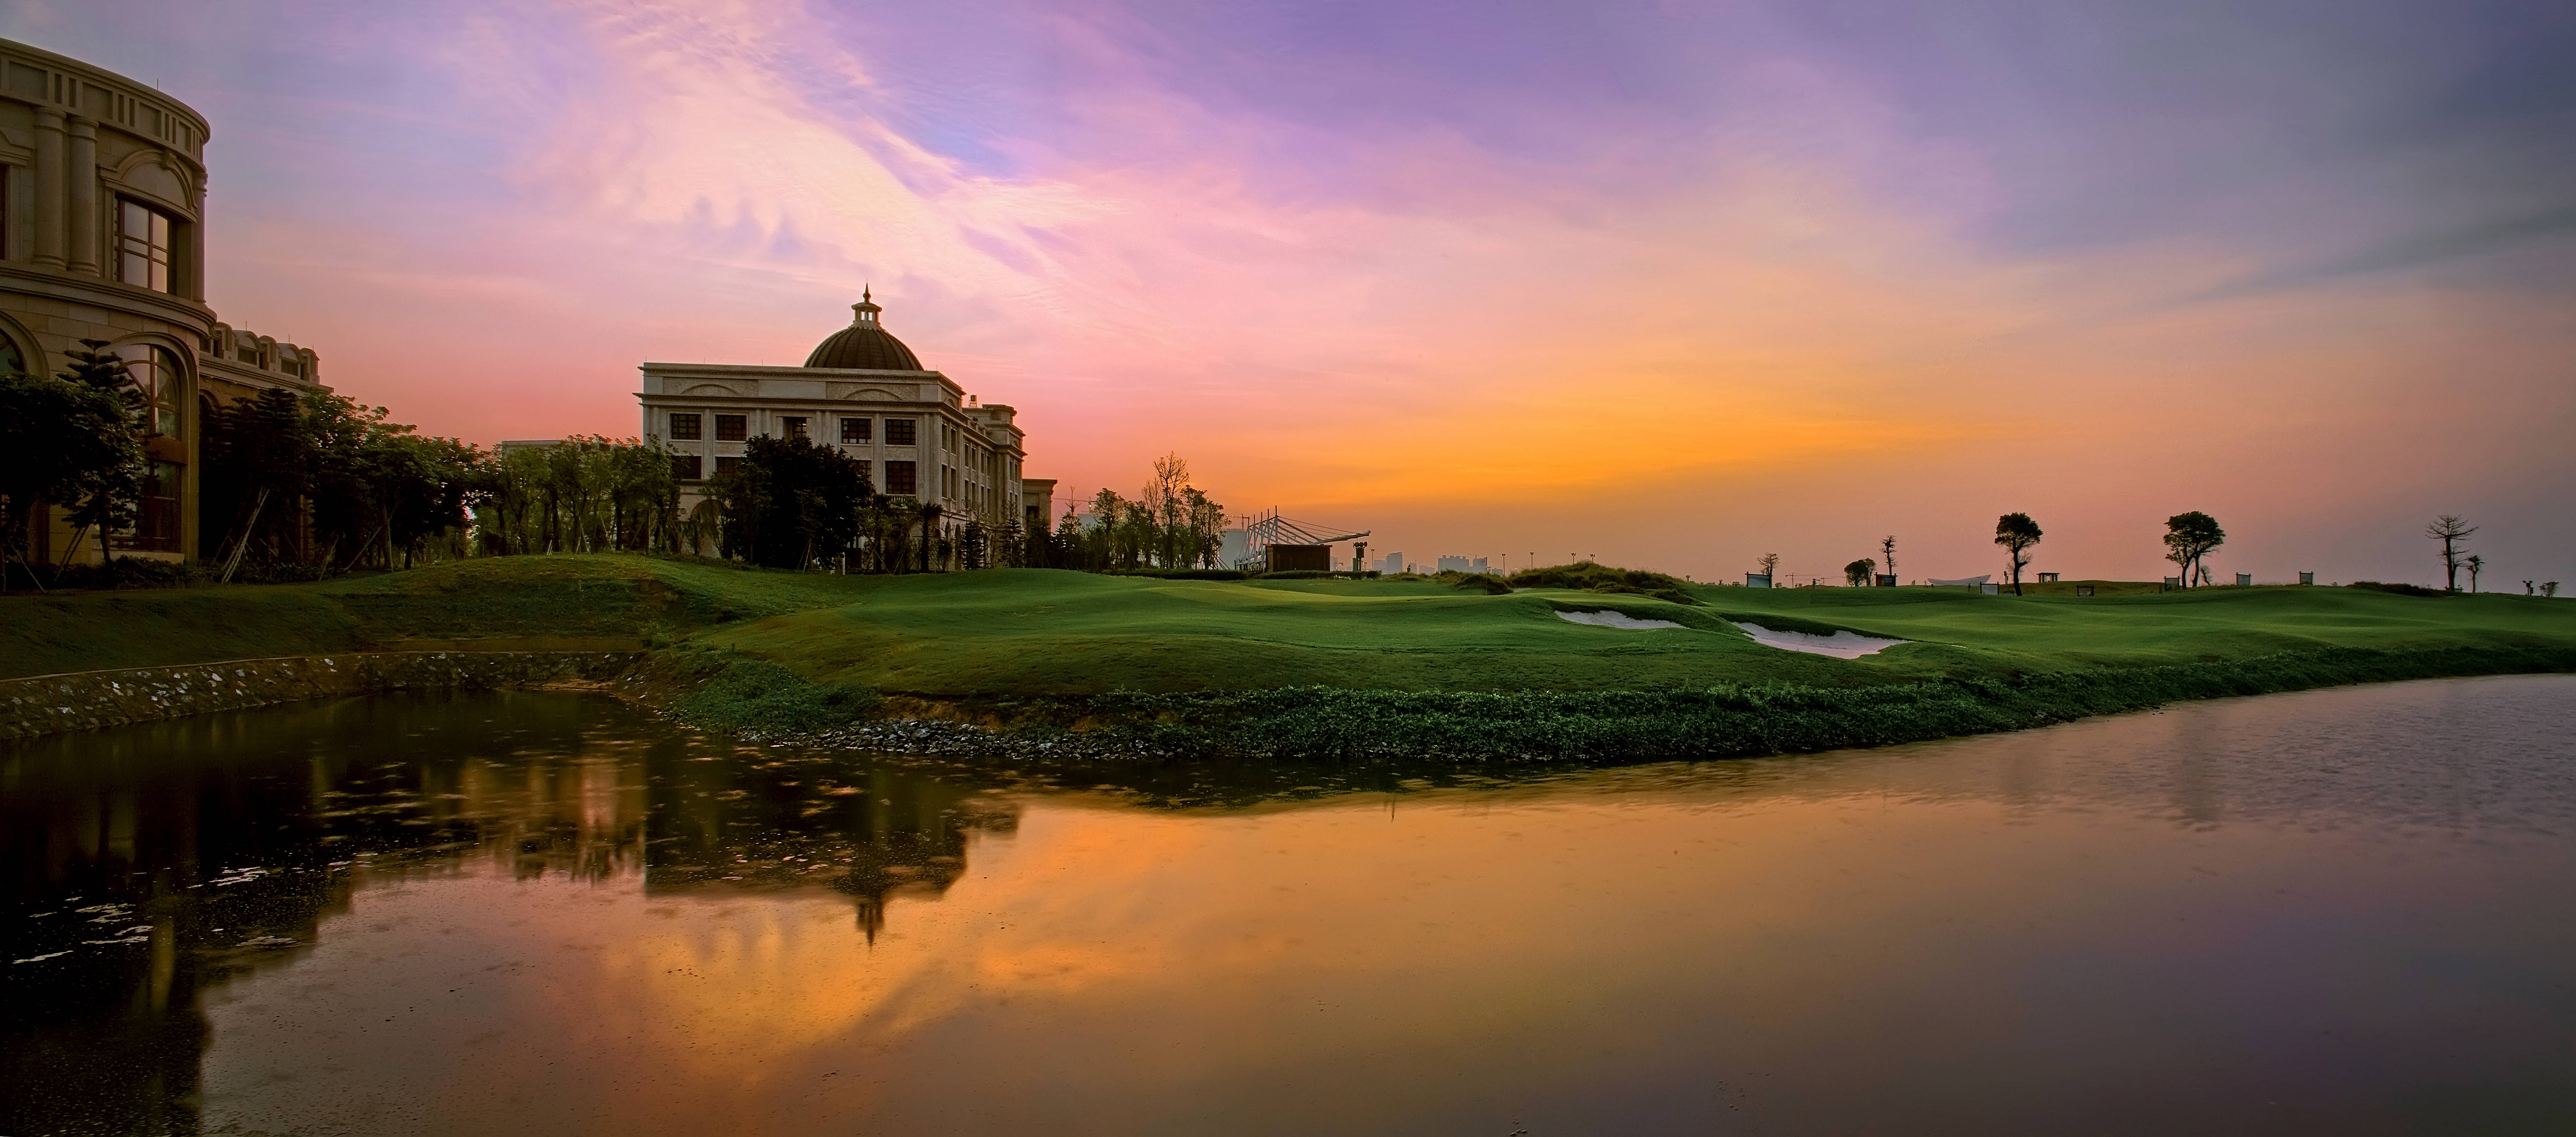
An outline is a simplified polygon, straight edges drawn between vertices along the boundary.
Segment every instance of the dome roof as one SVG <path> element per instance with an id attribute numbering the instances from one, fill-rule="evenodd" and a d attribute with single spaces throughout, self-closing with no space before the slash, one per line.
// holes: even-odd
<path id="1" fill-rule="evenodd" d="M 923 369 L 914 352 L 883 328 L 879 318 L 882 308 L 875 304 L 864 289 L 862 301 L 853 305 L 854 322 L 819 343 L 803 365 L 809 368 L 918 371 Z"/>

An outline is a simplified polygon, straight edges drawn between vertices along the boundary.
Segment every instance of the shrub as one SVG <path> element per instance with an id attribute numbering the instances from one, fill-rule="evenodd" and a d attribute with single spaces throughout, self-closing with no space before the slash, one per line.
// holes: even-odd
<path id="1" fill-rule="evenodd" d="M 2399 595 L 2433 597 L 2444 595 L 2441 591 L 2403 583 L 2387 583 L 2372 581 L 2356 581 L 2346 587 L 2372 590 Z"/>
<path id="2" fill-rule="evenodd" d="M 1702 603 L 1691 594 L 1687 583 L 1669 575 L 1640 570 L 1617 569 L 1587 561 L 1533 569 L 1513 574 L 1508 580 L 1509 586 L 1523 588 L 1564 588 L 1610 594 L 1629 594 L 1644 595 L 1678 604 L 1695 605 Z"/>
<path id="3" fill-rule="evenodd" d="M 795 734 L 829 728 L 877 714 L 882 709 L 882 698 L 873 688 L 812 682 L 775 663 L 740 657 L 720 657 L 699 661 L 707 678 L 679 703 L 678 710 L 691 722 L 716 730 L 771 735 Z"/>

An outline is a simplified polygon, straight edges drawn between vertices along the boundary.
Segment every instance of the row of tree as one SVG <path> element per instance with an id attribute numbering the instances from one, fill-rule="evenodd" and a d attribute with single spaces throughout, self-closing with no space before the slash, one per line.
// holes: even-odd
<path id="1" fill-rule="evenodd" d="M 232 403 L 204 400 L 196 410 L 199 549 L 219 577 L 313 577 L 360 567 L 395 567 L 474 554 L 680 548 L 695 537 L 689 521 L 678 516 L 678 489 L 669 455 L 648 444 L 594 437 L 497 454 L 392 421 L 389 411 L 330 393 L 271 389 Z M 60 375 L 0 374 L 0 558 L 40 581 L 61 574 L 95 539 L 136 524 L 147 485 L 146 409 L 123 361 L 102 341 L 84 341 Z M 33 565 L 29 543 L 39 507 L 58 511 L 74 529 L 57 565 Z"/>

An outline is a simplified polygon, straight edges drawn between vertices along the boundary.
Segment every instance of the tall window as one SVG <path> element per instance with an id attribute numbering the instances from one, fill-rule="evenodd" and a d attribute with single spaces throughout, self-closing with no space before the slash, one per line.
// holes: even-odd
<path id="1" fill-rule="evenodd" d="M 675 479 L 681 481 L 696 481 L 702 478 L 702 457 L 698 455 L 672 456 L 673 474 Z"/>
<path id="2" fill-rule="evenodd" d="M 724 477 L 735 473 L 743 459 L 738 457 L 720 456 L 715 459 L 715 474 L 719 477 Z"/>
<path id="3" fill-rule="evenodd" d="M 671 413 L 669 417 L 669 436 L 672 440 L 689 441 L 699 440 L 702 436 L 701 416 L 696 413 Z"/>
<path id="4" fill-rule="evenodd" d="M 167 462 L 155 461 L 148 464 L 132 529 L 112 535 L 111 543 L 117 547 L 136 550 L 171 552 L 181 551 L 181 531 L 180 514 L 182 466 Z"/>
<path id="5" fill-rule="evenodd" d="M 805 441 L 809 439 L 808 418 L 803 416 L 784 416 L 781 421 L 785 438 L 796 441 Z"/>
<path id="6" fill-rule="evenodd" d="M 917 493 L 916 463 L 908 461 L 888 461 L 885 465 L 886 494 L 907 496 Z"/>
<path id="7" fill-rule="evenodd" d="M 171 221 L 167 216 L 137 202 L 120 200 L 117 240 L 119 253 L 119 279 L 123 282 L 161 292 L 171 292 Z"/>
<path id="8" fill-rule="evenodd" d="M 916 444 L 916 420 L 905 418 L 888 418 L 885 422 L 885 443 L 890 446 L 910 446 Z"/>
<path id="9" fill-rule="evenodd" d="M 745 441 L 747 436 L 747 419 L 745 415 L 735 414 L 716 414 L 715 418 L 716 440 L 722 442 L 736 442 Z"/>
<path id="10" fill-rule="evenodd" d="M 117 352 L 124 359 L 129 381 L 139 393 L 146 433 L 176 438 L 181 435 L 179 384 L 179 371 L 176 358 L 168 349 L 146 344 L 128 344 Z"/>
<path id="11" fill-rule="evenodd" d="M 840 442 L 847 444 L 868 442 L 872 436 L 872 419 L 845 417 L 840 420 Z"/>

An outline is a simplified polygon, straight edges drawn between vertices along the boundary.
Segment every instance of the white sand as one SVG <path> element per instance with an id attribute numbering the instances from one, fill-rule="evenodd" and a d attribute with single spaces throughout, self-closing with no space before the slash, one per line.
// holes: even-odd
<path id="1" fill-rule="evenodd" d="M 1851 659 L 1859 658 L 1909 641 L 1864 636 L 1845 630 L 1837 630 L 1831 637 L 1792 631 L 1776 631 L 1753 624 L 1729 621 L 1747 633 L 1757 642 L 1774 648 Z"/>
<path id="2" fill-rule="evenodd" d="M 1558 610 L 1557 615 L 1566 621 L 1595 626 L 1637 630 L 1670 629 L 1681 628 L 1685 625 L 1670 621 L 1638 618 L 1614 611 L 1580 611 Z"/>

